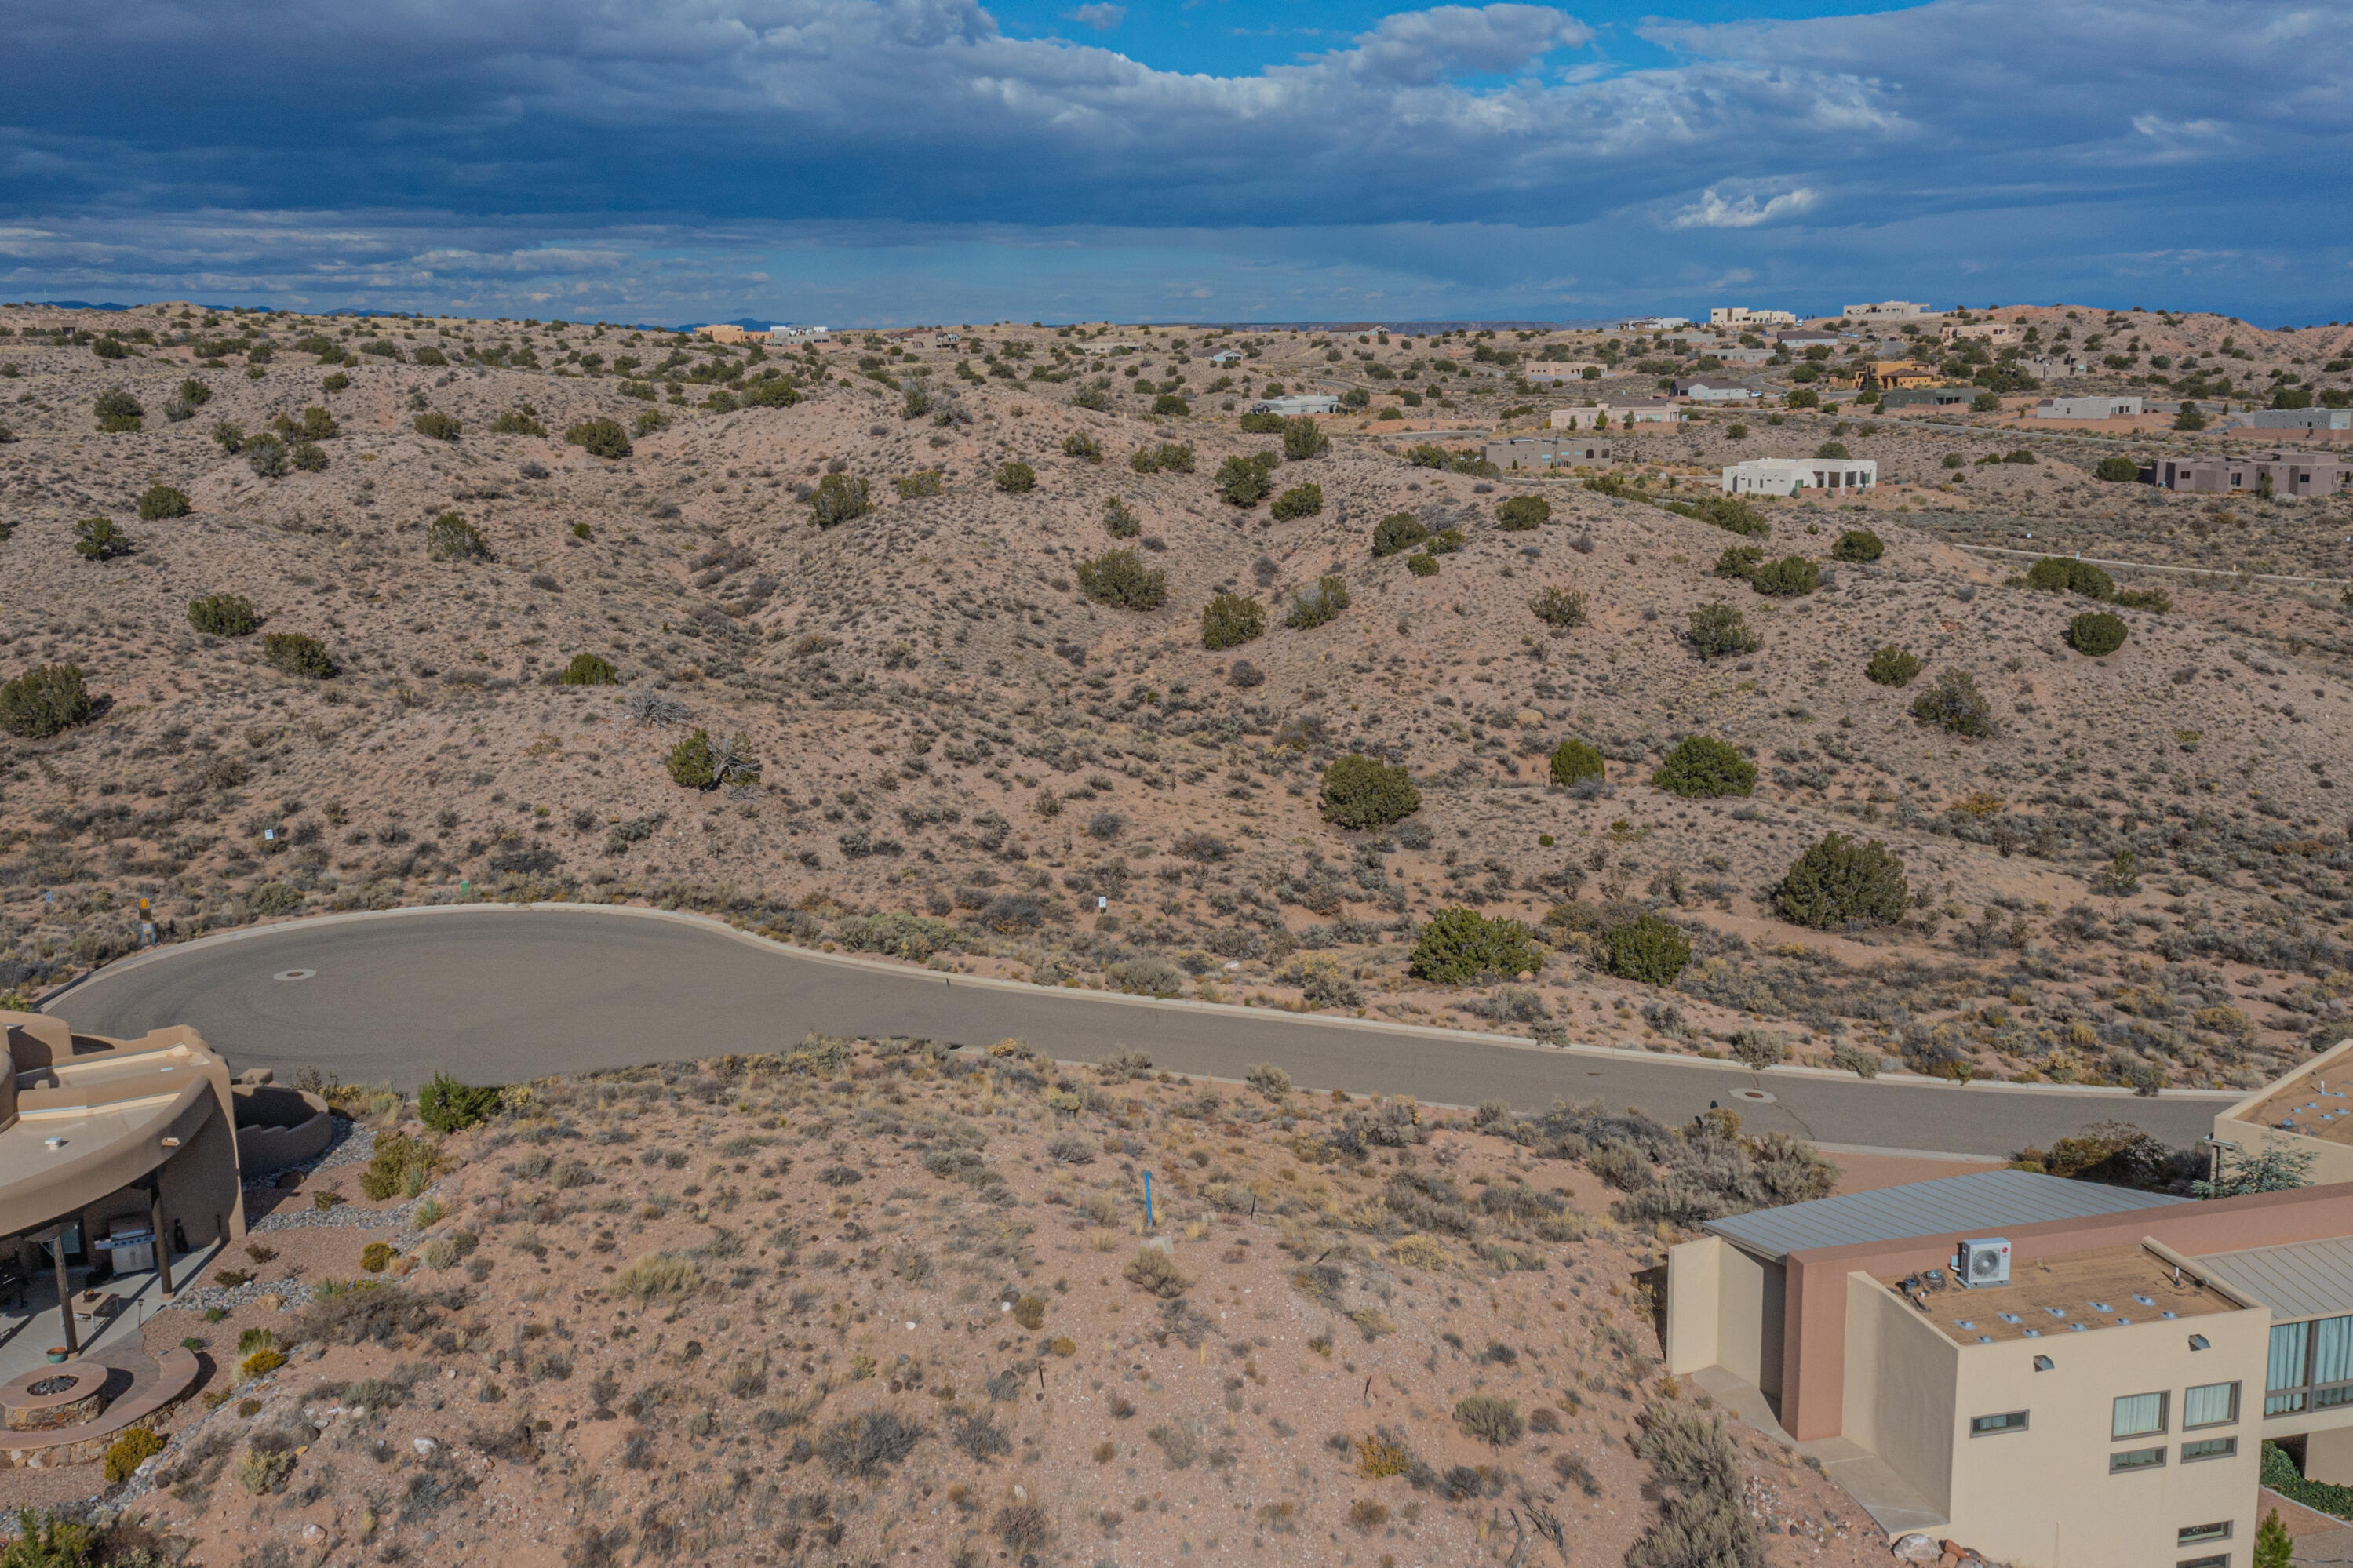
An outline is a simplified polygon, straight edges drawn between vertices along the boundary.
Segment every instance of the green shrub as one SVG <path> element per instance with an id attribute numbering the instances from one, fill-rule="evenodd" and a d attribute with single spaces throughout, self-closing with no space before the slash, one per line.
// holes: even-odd
<path id="1" fill-rule="evenodd" d="M 1762 538 L 1770 534 L 1770 525 L 1751 501 L 1738 496 L 1718 493 L 1690 500 L 1671 501 L 1664 503 L 1667 510 L 1745 536 Z M 1623 493 L 1622 486 L 1608 493 Z"/>
<path id="2" fill-rule="evenodd" d="M 1509 498 L 1500 504 L 1497 510 L 1498 528 L 1509 531 L 1534 531 L 1550 520 L 1551 507 L 1548 500 L 1539 495 L 1525 494 Z"/>
<path id="3" fill-rule="evenodd" d="M 2113 456 L 2101 459 L 2094 470 L 2095 477 L 2104 481 L 2112 482 L 2134 482 L 2139 479 L 2139 466 L 2131 458 L 2121 456 Z"/>
<path id="4" fill-rule="evenodd" d="M 437 410 L 428 410 L 417 415 L 412 422 L 416 432 L 428 438 L 447 442 L 456 442 L 462 433 L 462 423 L 453 416 Z"/>
<path id="5" fill-rule="evenodd" d="M 40 666 L 0 684 L 0 729 L 23 739 L 45 739 L 88 721 L 95 709 L 80 668 L 73 664 Z"/>
<path id="6" fill-rule="evenodd" d="M 1311 629 L 1329 622 L 1348 607 L 1352 601 L 1345 581 L 1335 574 L 1320 577 L 1313 589 L 1295 595 L 1285 618 L 1286 626 L 1297 629 Z"/>
<path id="7" fill-rule="evenodd" d="M 1555 785 L 1567 787 L 1586 778 L 1601 779 L 1606 776 L 1605 762 L 1596 748 L 1582 741 L 1572 738 L 1563 741 L 1551 753 L 1549 767 L 1550 779 Z"/>
<path id="8" fill-rule="evenodd" d="M 134 547 L 134 541 L 107 517 L 93 517 L 75 523 L 76 552 L 87 560 L 104 561 L 130 553 Z"/>
<path id="9" fill-rule="evenodd" d="M 1407 769 L 1353 753 L 1336 759 L 1324 769 L 1320 786 L 1321 809 L 1324 819 L 1346 829 L 1373 830 L 1399 821 L 1418 811 L 1422 799 Z"/>
<path id="10" fill-rule="evenodd" d="M 1466 547 L 1467 542 L 1465 535 L 1458 529 L 1448 528 L 1431 534 L 1423 545 L 1424 552 L 1435 555 L 1458 552 Z"/>
<path id="11" fill-rule="evenodd" d="M 1910 892 L 1901 862 L 1878 841 L 1861 841 L 1832 831 L 1809 848 L 1791 865 L 1775 898 L 1782 911 L 1792 922 L 1829 931 L 1852 922 L 1892 923 L 1902 918 Z"/>
<path id="12" fill-rule="evenodd" d="M 322 471 L 329 467 L 329 458 L 324 449 L 316 443 L 305 440 L 294 443 L 288 450 L 287 458 L 294 468 L 308 472 Z"/>
<path id="13" fill-rule="evenodd" d="M 1280 434 L 1284 424 L 1283 416 L 1271 412 L 1251 411 L 1240 416 L 1240 427 L 1245 434 Z"/>
<path id="14" fill-rule="evenodd" d="M 829 529 L 865 515 L 872 510 L 866 479 L 830 472 L 820 479 L 810 498 L 813 521 L 819 529 Z"/>
<path id="15" fill-rule="evenodd" d="M 1244 645 L 1262 636 L 1265 628 L 1264 606 L 1257 598 L 1221 592 L 1214 595 L 1203 608 L 1201 620 L 1203 647 L 1208 650 L 1218 650 Z"/>
<path id="16" fill-rule="evenodd" d="M 1748 575 L 1749 584 L 1757 593 L 1769 596 L 1798 596 L 1816 591 L 1820 585 L 1820 567 L 1818 563 L 1808 557 L 1793 555 L 1757 566 Z"/>
<path id="17" fill-rule="evenodd" d="M 1246 457 L 1231 457 L 1223 461 L 1213 479 L 1213 484 L 1219 497 L 1232 505 L 1248 509 L 1266 499 L 1272 492 L 1271 474 L 1279 460 L 1275 453 L 1266 452 Z"/>
<path id="18" fill-rule="evenodd" d="M 1940 672 L 1934 684 L 1916 696 L 1910 709 L 1915 718 L 1955 733 L 1975 738 L 1990 738 L 1995 732 L 1991 705 L 1978 688 L 1972 674 L 1965 669 L 1949 667 Z"/>
<path id="19" fill-rule="evenodd" d="M 1876 650 L 1866 666 L 1866 678 L 1876 684 L 1899 689 L 1908 685 L 1919 673 L 1923 667 L 1922 661 L 1906 649 L 1888 645 Z"/>
<path id="20" fill-rule="evenodd" d="M 922 499 L 941 494 L 944 489 L 944 473 L 938 468 L 925 468 L 898 479 L 895 482 L 896 492 L 902 500 Z"/>
<path id="21" fill-rule="evenodd" d="M 1079 564 L 1075 572 L 1082 593 L 1098 602 L 1141 612 L 1159 608 L 1167 599 L 1166 569 L 1146 567 L 1134 548 L 1115 549 Z"/>
<path id="22" fill-rule="evenodd" d="M 1433 555 L 1424 552 L 1417 552 L 1407 556 L 1407 565 L 1409 572 L 1419 578 L 1439 574 L 1440 565 Z"/>
<path id="23" fill-rule="evenodd" d="M 1319 514 L 1323 509 L 1324 494 L 1321 485 L 1311 483 L 1286 489 L 1277 496 L 1271 510 L 1272 518 L 1279 521 L 1294 518 Z"/>
<path id="24" fill-rule="evenodd" d="M 1103 521 L 1105 529 L 1113 537 L 1124 539 L 1137 537 L 1141 531 L 1141 521 L 1135 511 L 1117 497 L 1107 499 L 1104 509 Z"/>
<path id="25" fill-rule="evenodd" d="M 105 1449 L 102 1474 L 110 1486 L 129 1480 L 141 1464 L 167 1447 L 166 1440 L 144 1426 L 128 1428 Z M 28 1530 L 20 1537 L 15 1552 L 21 1562 L 13 1568 L 79 1568 L 74 1557 L 49 1553 L 37 1557 L 23 1550 L 32 1542 L 32 1531 Z"/>
<path id="26" fill-rule="evenodd" d="M 1459 1401 L 1454 1413 L 1459 1428 L 1467 1436 L 1499 1447 L 1518 1442 L 1525 1431 L 1525 1423 L 1517 1410 L 1515 1400 L 1478 1394 Z"/>
<path id="27" fill-rule="evenodd" d="M 1585 624 L 1588 617 L 1588 596 L 1583 591 L 1566 589 L 1555 584 L 1541 590 L 1530 600 L 1530 610 L 1540 621 L 1558 630 L 1564 630 Z"/>
<path id="28" fill-rule="evenodd" d="M 1093 436 L 1082 432 L 1075 432 L 1066 437 L 1061 447 L 1063 455 L 1090 463 L 1100 463 L 1103 458 L 1103 450 L 1100 443 Z"/>
<path id="29" fill-rule="evenodd" d="M 1190 443 L 1162 443 L 1138 447 L 1130 457 L 1131 468 L 1141 474 L 1162 472 L 1193 473 L 1196 468 L 1196 455 Z"/>
<path id="30" fill-rule="evenodd" d="M 544 437 L 548 433 L 543 425 L 530 413 L 520 410 L 512 410 L 498 415 L 490 427 L 494 434 Z M 585 440 L 573 443 L 586 446 Z M 575 426 L 580 430 L 586 426 Z"/>
<path id="31" fill-rule="evenodd" d="M 336 677 L 337 668 L 322 644 L 316 638 L 300 633 L 269 633 L 263 638 L 263 659 L 266 664 L 284 673 L 307 679 L 328 679 Z"/>
<path id="32" fill-rule="evenodd" d="M 633 422 L 633 432 L 635 437 L 642 438 L 668 427 L 671 422 L 670 416 L 659 410 L 649 409 L 638 413 Z"/>
<path id="33" fill-rule="evenodd" d="M 1757 650 L 1761 641 L 1747 626 L 1740 611 L 1728 605 L 1715 603 L 1694 608 L 1690 614 L 1687 639 L 1704 660 Z"/>
<path id="34" fill-rule="evenodd" d="M 1723 551 L 1712 570 L 1712 576 L 1746 581 L 1764 561 L 1763 548 L 1752 545 L 1731 546 Z"/>
<path id="35" fill-rule="evenodd" d="M 579 447 L 593 456 L 609 460 L 616 460 L 629 457 L 633 450 L 628 435 L 618 423 L 609 418 L 597 417 L 575 424 L 565 430 L 565 443 Z"/>
<path id="36" fill-rule="evenodd" d="M 1691 938 L 1682 928 L 1648 912 L 1632 920 L 1606 927 L 1599 935 L 1598 953 L 1600 967 L 1613 975 L 1659 986 L 1672 985 L 1691 960 Z"/>
<path id="37" fill-rule="evenodd" d="M 177 400 L 192 410 L 209 402 L 213 395 L 207 384 L 195 377 L 185 378 L 177 389 Z"/>
<path id="38" fill-rule="evenodd" d="M 1702 735 L 1690 735 L 1678 744 L 1651 776 L 1655 786 L 1689 799 L 1751 795 L 1758 770 L 1734 744 Z"/>
<path id="39" fill-rule="evenodd" d="M 558 685 L 578 687 L 617 684 L 617 671 L 609 661 L 593 653 L 584 652 L 575 656 L 558 676 Z"/>
<path id="40" fill-rule="evenodd" d="M 245 442 L 242 452 L 250 468 L 259 478 L 270 479 L 283 477 L 290 468 L 287 444 L 275 434 L 262 433 Z"/>
<path id="41" fill-rule="evenodd" d="M 2046 557 L 2038 561 L 2026 574 L 2026 585 L 2033 589 L 2049 592 L 2071 592 L 2103 602 L 2112 599 L 2116 592 L 2113 579 L 2100 568 L 2088 563 L 2067 558 Z"/>
<path id="42" fill-rule="evenodd" d="M 246 437 L 242 426 L 235 420 L 223 419 L 216 422 L 211 434 L 227 455 L 237 455 L 245 446 Z"/>
<path id="43" fill-rule="evenodd" d="M 1183 416 L 1190 414 L 1189 403 L 1182 396 L 1173 393 L 1165 393 L 1155 396 L 1149 412 L 1157 416 Z"/>
<path id="44" fill-rule="evenodd" d="M 190 500 L 182 490 L 171 486 L 159 483 L 148 488 L 139 498 L 138 511 L 142 521 L 157 521 L 179 518 L 189 514 L 192 510 Z"/>
<path id="45" fill-rule="evenodd" d="M 187 619 L 194 628 L 206 635 L 227 637 L 249 635 L 258 628 L 258 618 L 252 604 L 240 595 L 215 594 L 190 600 L 186 609 Z"/>
<path id="46" fill-rule="evenodd" d="M 2067 635 L 2070 645 L 2079 652 L 2095 658 L 2112 654 L 2123 646 L 2127 637 L 2127 626 L 2121 618 L 2105 612 L 2088 612 L 2078 616 L 2071 622 Z"/>
<path id="47" fill-rule="evenodd" d="M 438 1070 L 417 1094 L 419 1119 L 432 1131 L 446 1133 L 461 1131 L 483 1122 L 497 1110 L 501 1091 L 494 1087 L 468 1086 Z"/>
<path id="48" fill-rule="evenodd" d="M 374 1274 L 381 1274 L 398 1256 L 396 1249 L 389 1243 L 379 1241 L 367 1244 L 363 1248 L 360 1259 L 360 1267 L 364 1271 Z"/>
<path id="49" fill-rule="evenodd" d="M 1331 447 L 1329 437 L 1315 418 L 1303 416 L 1282 421 L 1282 454 L 1287 460 L 1303 461 L 1328 454 Z"/>
<path id="50" fill-rule="evenodd" d="M 2004 465 L 2035 466 L 2038 460 L 2034 452 L 2031 448 L 2021 447 L 2005 454 L 2000 460 Z"/>
<path id="51" fill-rule="evenodd" d="M 1820 443 L 1814 456 L 1819 459 L 1843 460 L 1851 458 L 1852 453 L 1842 442 L 1833 440 Z"/>
<path id="52" fill-rule="evenodd" d="M 665 759 L 665 766 L 675 783 L 684 787 L 700 790 L 714 787 L 717 782 L 713 752 L 707 730 L 697 728 L 670 750 Z"/>
<path id="53" fill-rule="evenodd" d="M 1025 463 L 1008 460 L 999 465 L 995 471 L 993 478 L 997 490 L 1012 494 L 1026 493 L 1035 488 L 1037 480 L 1036 472 L 1032 467 Z"/>
<path id="54" fill-rule="evenodd" d="M 2173 607 L 2169 595 L 2162 589 L 2150 588 L 2137 590 L 2118 590 L 2112 602 L 2120 607 L 2142 610 L 2157 613 L 2167 613 Z"/>
<path id="55" fill-rule="evenodd" d="M 478 529 L 454 510 L 438 515 L 427 528 L 427 558 L 442 561 L 464 561 L 487 558 L 491 552 L 485 538 Z"/>
<path id="56" fill-rule="evenodd" d="M 143 405 L 130 393 L 118 389 L 102 394 L 95 401 L 93 408 L 100 431 L 103 433 L 133 433 L 143 429 Z"/>
<path id="57" fill-rule="evenodd" d="M 1849 530 L 1841 533 L 1831 551 L 1831 559 L 1845 563 L 1867 563 L 1878 561 L 1884 552 L 1884 542 L 1870 530 Z"/>
<path id="58" fill-rule="evenodd" d="M 1417 934 L 1408 968 L 1413 976 L 1434 984 L 1459 984 L 1539 973 L 1545 957 L 1525 926 L 1515 919 L 1487 917 L 1470 908 L 1452 908 L 1437 910 Z"/>
<path id="59" fill-rule="evenodd" d="M 1386 516 L 1376 525 L 1373 534 L 1372 553 L 1377 558 L 1384 558 L 1408 550 L 1430 537 L 1430 530 L 1414 513 L 1401 511 Z"/>

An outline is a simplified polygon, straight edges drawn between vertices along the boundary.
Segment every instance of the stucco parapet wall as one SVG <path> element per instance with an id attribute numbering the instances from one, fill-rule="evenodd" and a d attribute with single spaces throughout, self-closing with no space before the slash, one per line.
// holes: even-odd
<path id="1" fill-rule="evenodd" d="M 1841 1431 L 1848 1278 L 1856 1272 L 1884 1278 L 1926 1268 L 1946 1268 L 1959 1233 L 1943 1233 L 1884 1243 L 1865 1243 L 1794 1251 L 1786 1256 L 1782 1425 L 1799 1441 L 1835 1436 Z M 2154 1242 L 2182 1257 L 2353 1234 L 2353 1181 L 2321 1186 L 2011 1227 L 2004 1233 L 2011 1244 L 2013 1268 L 2045 1255 Z"/>

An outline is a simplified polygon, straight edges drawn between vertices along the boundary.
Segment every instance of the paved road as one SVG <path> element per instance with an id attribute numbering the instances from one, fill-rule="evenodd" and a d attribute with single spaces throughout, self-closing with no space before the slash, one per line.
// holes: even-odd
<path id="1" fill-rule="evenodd" d="M 2001 1154 L 2116 1115 L 2180 1145 L 2210 1129 L 2216 1099 L 2047 1092 L 1750 1070 L 1694 1061 L 1498 1043 L 1477 1036 L 991 983 L 846 961 L 756 941 L 694 918 L 577 907 L 465 906 L 301 921 L 227 934 L 113 964 L 51 1000 L 47 1008 L 81 1031 L 121 1037 L 179 1022 L 194 1026 L 237 1068 L 317 1066 L 347 1080 L 417 1084 L 440 1068 L 474 1083 L 790 1047 L 807 1033 L 926 1036 L 976 1047 L 1011 1035 L 1061 1059 L 1096 1059 L 1117 1043 L 1144 1049 L 1165 1069 L 1238 1079 L 1250 1063 L 1275 1062 L 1304 1088 L 1409 1094 L 1430 1102 L 1467 1106 L 1496 1099 L 1533 1110 L 1561 1098 L 1598 1098 L 1678 1122 L 1718 1101 L 1739 1110 L 1752 1130 L 1784 1130 L 1831 1144 Z M 1761 1087 L 1769 1103 L 1740 1098 Z"/>

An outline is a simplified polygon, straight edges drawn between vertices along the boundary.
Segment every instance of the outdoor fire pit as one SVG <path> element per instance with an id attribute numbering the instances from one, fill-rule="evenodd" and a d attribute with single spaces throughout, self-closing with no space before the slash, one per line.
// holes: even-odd
<path id="1" fill-rule="evenodd" d="M 0 1421 L 12 1431 L 43 1431 L 79 1426 L 96 1419 L 104 1405 L 109 1369 L 93 1363 L 77 1360 L 58 1365 L 37 1368 L 0 1386 Z"/>

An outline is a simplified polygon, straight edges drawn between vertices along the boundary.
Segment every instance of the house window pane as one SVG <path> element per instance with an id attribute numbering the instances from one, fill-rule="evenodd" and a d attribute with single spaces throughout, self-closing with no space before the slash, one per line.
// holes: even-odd
<path id="1" fill-rule="evenodd" d="M 2028 1414 L 2025 1410 L 1972 1417 L 1970 1434 L 1973 1437 L 2013 1432 L 2022 1432 L 2028 1428 Z"/>
<path id="2" fill-rule="evenodd" d="M 2239 1384 L 2235 1381 L 2190 1387 L 2185 1394 L 2183 1426 L 2187 1428 L 2225 1424 L 2237 1419 Z"/>
<path id="3" fill-rule="evenodd" d="M 2233 1457 L 2237 1451 L 2237 1439 L 2234 1436 L 2184 1443 L 2180 1458 L 2184 1463 Z"/>
<path id="4" fill-rule="evenodd" d="M 2266 1386 L 2271 1391 L 2304 1386 L 2311 1325 L 2304 1322 L 2275 1326 L 2270 1333 Z"/>
<path id="5" fill-rule="evenodd" d="M 2158 1468 L 2164 1466 L 2167 1450 L 2162 1447 L 2113 1452 L 2110 1457 L 2110 1468 L 2112 1474 Z"/>
<path id="6" fill-rule="evenodd" d="M 2166 1394 L 2161 1392 L 2116 1398 L 2113 1404 L 2112 1438 L 2124 1438 L 2157 1434 L 2165 1430 Z"/>
<path id="7" fill-rule="evenodd" d="M 2313 1365 L 2311 1382 L 2316 1385 L 2353 1379 L 2353 1317 L 2337 1317 L 2313 1322 Z"/>
<path id="8" fill-rule="evenodd" d="M 2224 1541 L 2232 1538 L 2233 1524 L 2230 1521 L 2219 1521 L 2181 1528 L 2178 1532 L 2178 1545 L 2183 1547 Z"/>

